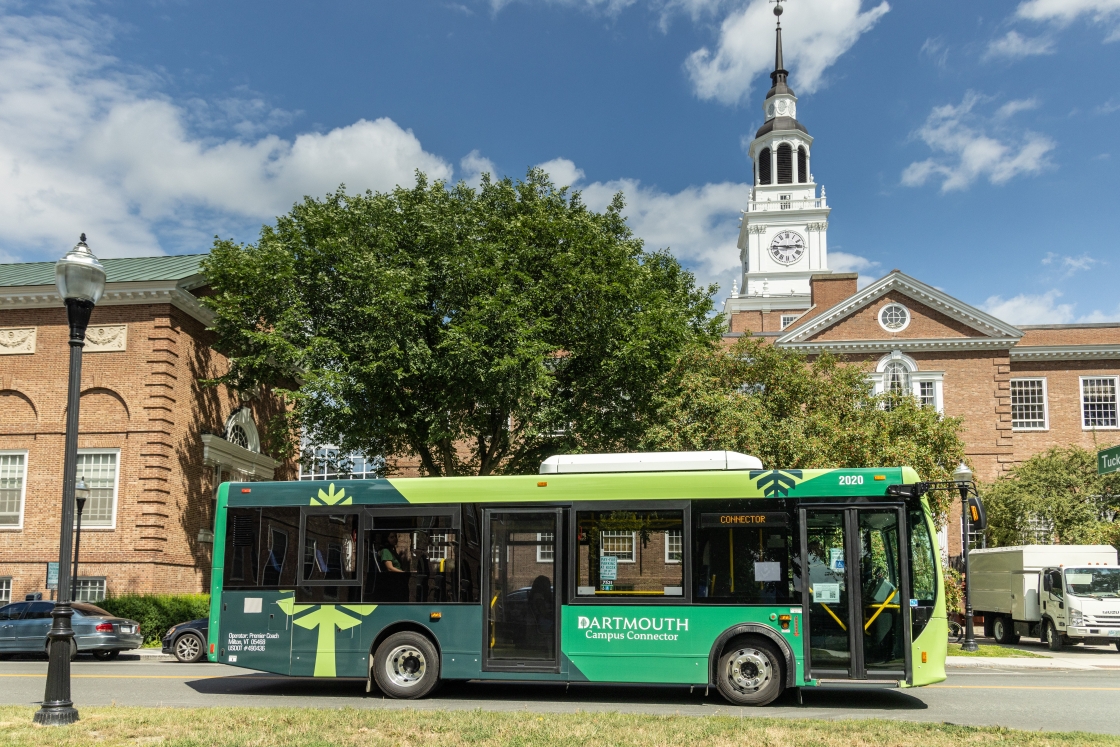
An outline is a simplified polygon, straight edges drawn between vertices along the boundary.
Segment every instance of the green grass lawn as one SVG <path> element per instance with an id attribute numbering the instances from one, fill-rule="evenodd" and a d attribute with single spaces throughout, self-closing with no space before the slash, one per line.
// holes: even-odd
<path id="1" fill-rule="evenodd" d="M 1031 652 L 995 645 L 988 645 L 980 644 L 977 652 L 966 652 L 961 649 L 961 644 L 951 643 L 948 646 L 947 655 L 952 656 L 993 657 L 1043 658 L 1048 658 L 1042 655 Z"/>
<path id="2" fill-rule="evenodd" d="M 69 727 L 37 727 L 32 724 L 33 707 L 0 707 L 0 744 L 12 746 L 103 747 L 147 745 L 187 746 L 316 747 L 321 745 L 453 747 L 464 745 L 576 745 L 653 747 L 661 745 L 700 745 L 704 747 L 880 747 L 960 747 L 970 745 L 1056 746 L 1061 745 L 1120 745 L 1120 737 L 1073 733 L 1054 733 L 874 720 L 833 721 L 765 718 L 762 710 L 753 718 L 662 716 L 609 713 L 542 714 L 521 711 L 510 712 L 385 709 L 376 710 L 292 708 L 229 708 L 189 709 L 118 707 L 82 708 L 80 722 Z"/>

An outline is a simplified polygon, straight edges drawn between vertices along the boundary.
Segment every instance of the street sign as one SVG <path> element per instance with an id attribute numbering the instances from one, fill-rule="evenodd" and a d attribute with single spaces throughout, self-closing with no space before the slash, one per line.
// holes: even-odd
<path id="1" fill-rule="evenodd" d="M 47 562 L 47 569 L 46 588 L 50 590 L 54 590 L 58 588 L 59 568 L 59 562 Z"/>
<path id="2" fill-rule="evenodd" d="M 1120 471 L 1120 445 L 1098 451 L 1097 460 L 1098 474 L 1103 475 L 1115 472 Z"/>

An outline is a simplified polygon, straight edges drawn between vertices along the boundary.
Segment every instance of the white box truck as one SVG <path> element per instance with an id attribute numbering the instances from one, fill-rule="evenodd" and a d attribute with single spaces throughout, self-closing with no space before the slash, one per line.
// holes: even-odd
<path id="1" fill-rule="evenodd" d="M 1107 545 L 1028 545 L 970 551 L 970 591 L 974 614 L 984 616 L 984 633 L 1002 643 L 1015 643 L 1022 636 L 1041 638 L 1054 652 L 1071 643 L 1114 644 L 1120 652 L 1120 571 L 1116 549 Z"/>

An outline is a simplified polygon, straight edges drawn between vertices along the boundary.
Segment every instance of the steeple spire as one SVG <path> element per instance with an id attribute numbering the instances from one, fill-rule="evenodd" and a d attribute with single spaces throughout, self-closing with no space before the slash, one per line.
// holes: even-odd
<path id="1" fill-rule="evenodd" d="M 770 75 L 772 82 L 772 87 L 767 95 L 768 99 L 776 94 L 783 93 L 793 94 L 792 90 L 788 88 L 787 81 L 788 71 L 784 69 L 782 41 L 782 31 L 780 21 L 780 17 L 784 11 L 780 0 L 776 0 L 776 4 L 773 12 L 777 19 L 776 36 L 775 69 Z"/>

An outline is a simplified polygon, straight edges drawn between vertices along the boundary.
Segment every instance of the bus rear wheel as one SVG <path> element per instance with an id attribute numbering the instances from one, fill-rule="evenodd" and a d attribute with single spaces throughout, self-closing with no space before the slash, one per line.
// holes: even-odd
<path id="1" fill-rule="evenodd" d="M 410 631 L 403 631 L 389 636 L 379 646 L 374 657 L 372 676 L 378 686 L 387 696 L 400 699 L 415 699 L 426 696 L 439 683 L 440 665 L 438 653 L 430 640 L 422 634 Z"/>
<path id="2" fill-rule="evenodd" d="M 781 655 L 773 645 L 760 639 L 751 638 L 741 640 L 728 647 L 719 659 L 716 682 L 719 692 L 732 704 L 744 706 L 762 706 L 768 704 L 781 695 L 784 690 L 783 663 Z"/>

